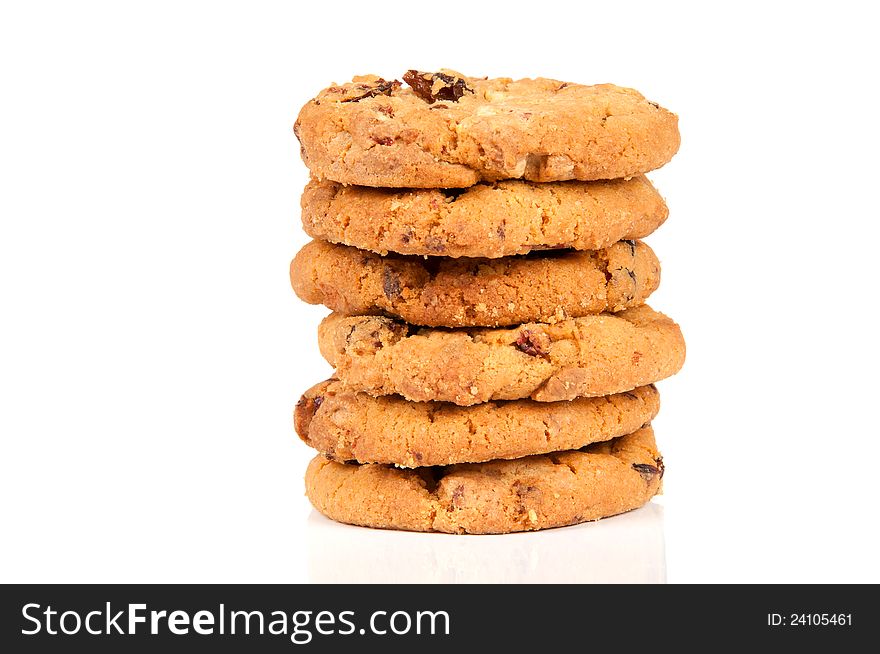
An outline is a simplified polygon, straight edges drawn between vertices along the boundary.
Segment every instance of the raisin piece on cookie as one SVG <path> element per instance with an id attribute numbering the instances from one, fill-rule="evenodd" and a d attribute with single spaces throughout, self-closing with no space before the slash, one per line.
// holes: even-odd
<path id="1" fill-rule="evenodd" d="M 348 102 L 358 102 L 364 99 L 381 95 L 390 96 L 392 92 L 401 86 L 401 82 L 397 80 L 388 81 L 378 77 L 374 85 L 364 84 L 359 84 L 357 90 L 363 92 L 350 97 L 345 97 L 338 101 L 345 103 Z"/>
<path id="2" fill-rule="evenodd" d="M 417 95 L 430 104 L 440 100 L 457 102 L 465 93 L 474 93 L 473 89 L 470 88 L 462 77 L 441 72 L 429 73 L 413 70 L 408 70 L 403 76 L 404 81 L 409 84 Z"/>

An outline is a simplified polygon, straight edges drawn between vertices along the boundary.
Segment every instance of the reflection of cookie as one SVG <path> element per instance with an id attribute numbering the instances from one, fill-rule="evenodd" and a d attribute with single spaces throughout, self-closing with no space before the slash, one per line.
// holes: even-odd
<path id="1" fill-rule="evenodd" d="M 646 427 L 630 435 L 577 450 L 504 461 L 407 470 L 376 464 L 359 465 L 333 462 L 321 455 L 312 460 L 306 473 L 306 494 L 317 510 L 336 521 L 365 526 L 416 531 L 438 531 L 452 533 L 504 533 L 535 530 L 574 524 L 617 514 L 642 506 L 660 491 L 664 463 L 656 450 L 652 428 Z"/>
<path id="2" fill-rule="evenodd" d="M 464 188 L 483 180 L 524 179 L 538 182 L 626 178 L 658 168 L 670 160 L 679 147 L 678 117 L 633 90 L 607 84 L 587 86 L 540 78 L 520 80 L 466 78 L 450 71 L 431 75 L 406 75 L 407 85 L 371 76 L 355 77 L 351 83 L 326 88 L 303 107 L 293 128 L 302 145 L 302 157 L 315 176 L 347 184 L 389 187 Z"/>
<path id="3" fill-rule="evenodd" d="M 514 458 L 581 447 L 632 433 L 651 421 L 659 409 L 659 394 L 653 386 L 644 386 L 625 393 L 594 398 L 578 398 L 567 402 L 540 403 L 529 400 L 484 403 L 470 407 L 438 402 L 409 402 L 397 396 L 373 397 L 367 394 L 347 391 L 339 381 L 329 380 L 321 383 L 308 390 L 297 404 L 295 415 L 296 429 L 303 441 L 334 460 L 394 464 L 407 467 L 444 465 Z"/>
<path id="4" fill-rule="evenodd" d="M 301 200 L 303 228 L 311 237 L 386 254 L 390 251 L 403 254 L 493 258 L 526 253 L 536 249 L 567 248 L 588 250 L 606 247 L 619 240 L 645 237 L 663 223 L 669 213 L 663 199 L 643 175 L 627 180 L 538 184 L 515 180 L 475 186 L 454 192 L 431 189 L 374 189 L 313 180 L 307 185 Z"/>
<path id="5" fill-rule="evenodd" d="M 325 305 L 344 314 L 390 315 L 417 325 L 459 327 L 513 325 L 534 321 L 555 322 L 562 319 L 640 306 L 659 284 L 659 263 L 650 248 L 641 242 L 627 241 L 596 251 L 562 251 L 496 259 L 460 259 L 383 256 L 341 245 L 312 241 L 299 252 L 290 267 L 291 283 L 298 296 L 306 302 Z"/>
<path id="6" fill-rule="evenodd" d="M 685 346 L 680 329 L 672 320 L 645 305 L 618 313 L 567 319 L 554 324 L 531 323 L 508 329 L 412 329 L 407 324 L 383 317 L 367 316 L 348 317 L 334 313 L 324 319 L 319 328 L 319 345 L 322 355 L 337 368 L 337 376 L 353 390 L 362 390 L 374 395 L 398 394 L 415 401 L 439 400 L 467 406 L 490 400 L 526 398 L 546 402 L 622 392 L 663 379 L 677 372 L 684 362 Z"/>

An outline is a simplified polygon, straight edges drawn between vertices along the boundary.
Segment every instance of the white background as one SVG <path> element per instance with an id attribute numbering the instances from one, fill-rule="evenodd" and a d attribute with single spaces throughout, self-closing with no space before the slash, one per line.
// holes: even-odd
<path id="1" fill-rule="evenodd" d="M 876 24 L 863 3 L 620 3 L 446 2 L 282 2 L 4 3 L 0 15 L 0 463 L 0 581 L 452 581 L 633 580 L 683 582 L 880 581 L 877 528 L 880 451 L 877 405 L 878 122 Z M 688 362 L 680 375 L 659 385 L 664 407 L 654 425 L 667 462 L 666 495 L 644 510 L 593 525 L 506 537 L 459 537 L 389 533 L 337 526 L 311 513 L 301 479 L 311 453 L 292 432 L 290 412 L 301 391 L 331 372 L 317 352 L 315 328 L 325 310 L 298 302 L 288 285 L 288 261 L 306 239 L 299 227 L 298 195 L 308 176 L 290 128 L 300 106 L 327 84 L 364 72 L 397 78 L 407 69 L 441 67 L 479 76 L 543 76 L 586 83 L 611 82 L 634 87 L 680 115 L 683 147 L 671 164 L 651 176 L 671 206 L 671 218 L 649 241 L 663 262 L 663 284 L 650 303 L 680 321 L 688 342 Z"/>

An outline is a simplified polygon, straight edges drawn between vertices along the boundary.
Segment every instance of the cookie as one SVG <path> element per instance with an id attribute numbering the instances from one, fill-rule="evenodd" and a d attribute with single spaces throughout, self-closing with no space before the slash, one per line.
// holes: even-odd
<path id="1" fill-rule="evenodd" d="M 330 315 L 319 326 L 319 348 L 324 357 L 337 368 L 337 377 L 353 390 L 361 390 L 374 395 L 399 394 L 412 401 L 446 401 L 465 406 L 493 400 L 531 399 L 547 402 L 624 392 L 665 378 L 679 371 L 685 359 L 685 343 L 677 323 L 645 305 L 615 314 L 602 314 L 569 319 L 552 324 L 531 322 L 514 328 L 482 329 L 459 329 L 415 328 L 387 317 Z"/>
<path id="2" fill-rule="evenodd" d="M 335 182 L 310 180 L 301 198 L 303 228 L 313 238 L 349 245 L 383 254 L 390 252 L 413 255 L 494 258 L 528 253 L 533 250 L 571 248 L 581 250 L 601 249 L 621 240 L 642 238 L 649 235 L 667 219 L 668 209 L 662 197 L 643 175 L 629 179 L 589 182 L 564 182 L 540 184 L 516 180 L 477 184 L 469 188 L 452 191 L 435 189 L 381 189 L 343 185 Z"/>
<path id="3" fill-rule="evenodd" d="M 543 78 L 518 80 L 469 78 L 448 70 L 433 74 L 407 71 L 402 82 L 371 76 L 355 77 L 350 83 L 328 87 L 302 108 L 294 126 L 304 161 L 316 177 L 348 184 L 381 187 L 464 188 L 483 180 L 520 179 L 541 182 L 626 178 L 658 168 L 670 160 L 679 148 L 678 119 L 674 114 L 641 96 L 637 91 L 608 84 L 587 86 Z"/>
<path id="4" fill-rule="evenodd" d="M 363 526 L 414 531 L 435 531 L 451 533 L 491 534 L 536 530 L 575 524 L 618 514 L 640 507 L 660 492 L 664 466 L 656 447 L 652 429 L 645 427 L 632 434 L 581 449 L 504 461 L 405 470 L 378 464 L 338 463 L 318 454 L 306 471 L 306 494 L 316 509 L 333 520 Z"/>
<path id="5" fill-rule="evenodd" d="M 396 255 L 384 256 L 342 245 L 313 240 L 297 254 L 290 267 L 291 284 L 297 295 L 305 302 L 324 305 L 336 311 L 350 315 L 390 315 L 415 325 L 457 327 L 516 325 L 527 322 L 555 322 L 563 319 L 640 306 L 660 283 L 660 269 L 657 258 L 648 246 L 638 241 L 620 242 L 598 251 L 554 251 L 499 259 L 425 258 Z"/>
<path id="6" fill-rule="evenodd" d="M 328 380 L 308 390 L 297 404 L 294 415 L 296 431 L 305 443 L 334 460 L 392 464 L 406 467 L 435 466 L 513 458 L 577 448 L 632 433 L 652 421 L 659 409 L 659 394 L 653 385 L 639 387 L 630 392 L 594 398 L 579 398 L 564 402 L 541 403 L 530 400 L 490 402 L 468 407 L 439 402 L 410 402 L 398 396 L 376 397 L 348 390 L 337 380 Z"/>

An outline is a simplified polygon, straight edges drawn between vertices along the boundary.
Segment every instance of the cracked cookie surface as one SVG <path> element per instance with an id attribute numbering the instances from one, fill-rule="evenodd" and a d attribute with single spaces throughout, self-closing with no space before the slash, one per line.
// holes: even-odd
<path id="1" fill-rule="evenodd" d="M 290 267 L 291 284 L 297 295 L 310 304 L 321 304 L 347 315 L 390 315 L 415 325 L 455 327 L 493 327 L 531 322 L 556 322 L 562 319 L 624 309 L 641 305 L 660 283 L 660 265 L 649 246 L 637 241 L 620 242 L 598 251 L 557 251 L 497 259 L 462 259 L 405 257 L 398 255 L 383 256 L 354 248 L 313 240 L 297 254 Z"/>
<path id="2" fill-rule="evenodd" d="M 416 531 L 483 534 L 529 531 L 575 524 L 618 514 L 640 507 L 660 492 L 664 467 L 650 426 L 631 434 L 585 448 L 504 461 L 405 470 L 378 464 L 337 463 L 319 455 L 312 460 L 306 472 L 306 494 L 317 511 L 336 521 L 370 527 Z"/>
<path id="3" fill-rule="evenodd" d="M 337 369 L 336 376 L 351 389 L 376 395 L 398 394 L 412 401 L 445 401 L 465 406 L 493 400 L 530 399 L 547 402 L 619 393 L 663 379 L 679 371 L 685 359 L 685 344 L 677 323 L 645 305 L 617 313 L 566 319 L 553 324 L 529 323 L 513 328 L 479 329 L 416 328 L 386 317 L 331 314 L 319 325 L 319 349 L 326 360 Z"/>
<path id="4" fill-rule="evenodd" d="M 376 397 L 348 390 L 337 380 L 327 380 L 309 389 L 298 402 L 294 413 L 296 430 L 304 442 L 332 460 L 391 464 L 410 468 L 515 458 L 581 447 L 632 433 L 651 422 L 659 410 L 659 394 L 653 385 L 640 387 L 624 393 L 594 398 L 577 398 L 570 401 L 547 403 L 524 400 L 490 402 L 468 407 L 442 402 L 410 402 L 398 396 Z"/>
<path id="5" fill-rule="evenodd" d="M 491 184 L 481 183 L 466 189 L 384 189 L 342 185 L 337 182 L 310 180 L 301 199 L 303 229 L 313 238 L 344 244 L 383 254 L 390 252 L 410 255 L 493 258 L 527 253 L 534 250 L 565 248 L 588 250 L 604 248 L 620 240 L 642 238 L 649 235 L 667 219 L 668 209 L 661 196 L 643 175 L 627 179 L 590 182 L 563 182 L 542 184 L 513 180 Z"/>
<path id="6" fill-rule="evenodd" d="M 293 129 L 300 141 L 303 160 L 317 178 L 348 184 L 379 187 L 466 188 L 480 181 L 523 179 L 539 182 L 627 178 L 658 168 L 670 160 L 679 147 L 678 117 L 631 89 L 605 84 L 588 86 L 541 78 L 519 80 L 470 78 L 451 71 L 423 74 L 412 71 L 403 77 L 407 84 L 370 75 L 353 78 L 353 82 L 327 87 L 301 109 Z"/>

